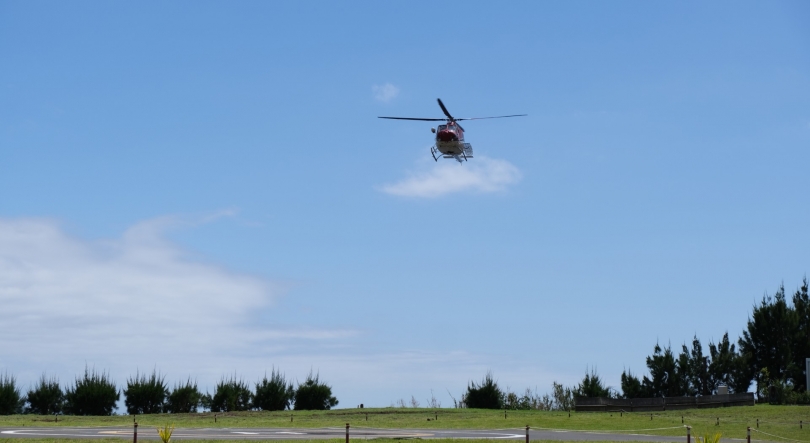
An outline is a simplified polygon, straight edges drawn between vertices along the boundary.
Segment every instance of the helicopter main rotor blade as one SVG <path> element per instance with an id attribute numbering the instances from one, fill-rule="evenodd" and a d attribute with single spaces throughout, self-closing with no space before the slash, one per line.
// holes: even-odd
<path id="1" fill-rule="evenodd" d="M 442 99 L 437 98 L 438 103 L 441 108 L 443 112 L 450 120 L 450 121 L 454 121 L 455 120 L 448 111 L 441 100 Z"/>
<path id="2" fill-rule="evenodd" d="M 447 119 L 443 118 L 417 118 L 395 117 L 379 117 L 377 118 L 385 119 L 406 120 L 427 121 L 447 121 Z"/>
<path id="3" fill-rule="evenodd" d="M 517 115 L 509 115 L 503 116 L 485 117 L 467 118 L 463 118 L 455 119 L 456 121 L 471 120 L 487 119 L 502 118 L 515 117 L 526 116 L 529 114 L 521 114 Z"/>

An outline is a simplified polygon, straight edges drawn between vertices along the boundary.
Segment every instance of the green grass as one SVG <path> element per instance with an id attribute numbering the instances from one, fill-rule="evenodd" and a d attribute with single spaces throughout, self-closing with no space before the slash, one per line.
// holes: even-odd
<path id="1" fill-rule="evenodd" d="M 353 427 L 438 429 L 495 429 L 522 428 L 526 425 L 536 428 L 644 433 L 642 434 L 685 436 L 686 431 L 681 426 L 681 415 L 685 424 L 692 426 L 692 436 L 720 433 L 726 438 L 745 438 L 747 425 L 756 429 L 756 419 L 760 421 L 759 430 L 788 439 L 810 442 L 810 407 L 757 405 L 753 407 L 740 407 L 659 412 L 651 413 L 572 413 L 543 411 L 508 411 L 505 419 L 503 411 L 461 409 L 385 408 L 379 409 L 342 409 L 327 411 L 244 412 L 224 413 L 215 413 L 139 415 L 137 419 L 141 429 L 153 429 L 168 423 L 180 428 L 221 427 L 282 427 L 305 428 L 344 427 L 347 422 Z M 92 417 L 60 416 L 57 424 L 52 416 L 14 415 L 0 417 L 0 427 L 45 426 L 132 426 L 133 416 Z M 754 432 L 752 439 L 781 441 L 777 438 Z M 799 420 L 804 421 L 804 429 L 799 428 Z M 721 424 L 715 425 L 718 417 Z"/>
<path id="2" fill-rule="evenodd" d="M 292 440 L 280 440 L 276 439 L 268 440 L 252 440 L 216 440 L 217 443 L 235 443 L 258 442 L 287 443 L 345 443 L 345 439 Z M 504 440 L 484 439 L 439 439 L 435 440 L 429 440 L 433 443 L 504 443 Z M 57 443 L 66 441 L 63 439 L 36 439 L 26 438 L 22 440 L 18 438 L 12 439 L 8 439 L 0 438 L 0 443 Z M 111 439 L 71 439 L 69 443 L 120 443 L 125 440 L 119 438 Z M 532 443 L 606 443 L 608 442 L 592 441 L 587 442 L 532 440 Z M 375 443 L 403 443 L 403 439 L 371 439 Z M 185 443 L 212 443 L 212 440 L 191 440 L 183 439 L 175 441 Z M 643 442 L 633 442 L 636 443 L 645 443 Z"/>

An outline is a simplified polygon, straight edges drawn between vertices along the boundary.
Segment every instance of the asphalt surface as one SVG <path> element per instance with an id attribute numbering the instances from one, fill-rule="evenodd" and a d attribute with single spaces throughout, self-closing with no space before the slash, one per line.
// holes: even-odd
<path id="1" fill-rule="evenodd" d="M 288 440 L 311 439 L 345 439 L 345 428 L 322 428 L 312 429 L 290 428 L 177 428 L 172 435 L 172 440 L 195 439 L 226 440 Z M 350 428 L 350 439 L 396 438 L 400 439 L 409 438 L 433 439 L 444 438 L 525 440 L 525 429 L 468 430 L 448 429 L 444 430 L 359 428 Z M 26 427 L 12 428 L 2 427 L 0 431 L 0 438 L 47 438 L 60 439 L 85 438 L 117 438 L 131 440 L 133 436 L 133 427 Z M 533 429 L 530 433 L 530 440 L 614 441 L 634 441 L 676 443 L 686 443 L 686 437 L 657 436 L 640 434 L 624 434 L 583 431 L 572 431 Z M 150 427 L 141 427 L 138 433 L 138 440 L 158 440 L 157 431 Z"/>

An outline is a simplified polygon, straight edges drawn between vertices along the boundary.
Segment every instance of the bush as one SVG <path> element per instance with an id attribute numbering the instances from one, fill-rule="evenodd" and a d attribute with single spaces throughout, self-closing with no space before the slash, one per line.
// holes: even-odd
<path id="1" fill-rule="evenodd" d="M 796 394 L 793 389 L 793 385 L 789 381 L 779 380 L 772 380 L 768 388 L 768 403 L 775 405 L 781 405 L 796 404 Z"/>
<path id="2" fill-rule="evenodd" d="M 552 395 L 553 399 L 552 406 L 552 410 L 562 410 L 569 411 L 573 409 L 574 405 L 574 400 L 573 391 L 571 388 L 565 387 L 561 384 L 554 381 L 552 387 Z"/>
<path id="3" fill-rule="evenodd" d="M 85 367 L 85 372 L 82 378 L 77 377 L 74 386 L 66 390 L 65 395 L 65 412 L 74 415 L 111 415 L 116 407 L 116 402 L 120 399 L 120 394 L 114 382 L 111 381 L 108 374 L 104 372 L 96 373 L 95 370 L 90 371 Z"/>
<path id="4" fill-rule="evenodd" d="M 332 394 L 331 387 L 326 384 L 319 381 L 319 375 L 313 376 L 311 371 L 304 383 L 299 385 L 295 392 L 294 405 L 294 410 L 328 410 L 337 405 L 338 401 Z"/>
<path id="5" fill-rule="evenodd" d="M 192 384 L 190 377 L 184 385 L 177 384 L 168 396 L 165 406 L 166 412 L 173 413 L 190 413 L 197 412 L 198 405 L 200 405 L 202 396 L 198 389 L 196 381 Z"/>
<path id="6" fill-rule="evenodd" d="M 703 437 L 699 436 L 696 436 L 696 442 L 701 443 L 720 443 L 721 433 L 716 433 L 712 435 L 706 434 L 705 433 Z"/>
<path id="7" fill-rule="evenodd" d="M 127 387 L 124 391 L 125 399 L 125 403 L 128 414 L 132 415 L 139 414 L 153 414 L 163 412 L 164 405 L 168 391 L 164 381 L 165 377 L 161 377 L 155 370 L 148 379 L 146 375 L 139 375 L 136 371 L 136 376 L 127 380 Z"/>
<path id="8" fill-rule="evenodd" d="M 501 409 L 503 405 L 504 394 L 494 380 L 491 372 L 487 372 L 480 385 L 471 381 L 468 386 L 467 391 L 463 398 L 463 400 L 468 408 L 493 409 Z"/>
<path id="9" fill-rule="evenodd" d="M 0 375 L 0 415 L 8 415 L 21 413 L 25 400 L 21 393 L 20 389 L 16 385 L 16 380 L 14 376 L 7 373 Z"/>
<path id="10" fill-rule="evenodd" d="M 217 385 L 216 391 L 211 401 L 211 412 L 217 412 L 245 411 L 250 409 L 252 400 L 252 394 L 247 383 L 241 380 L 236 380 L 235 376 L 228 380 L 223 378 Z"/>
<path id="11" fill-rule="evenodd" d="M 540 395 L 534 392 L 529 387 L 525 390 L 522 396 L 510 391 L 508 386 L 503 397 L 503 408 L 509 410 L 546 410 L 551 408 L 551 398 L 547 394 L 541 397 Z"/>
<path id="12" fill-rule="evenodd" d="M 56 378 L 47 379 L 43 373 L 36 388 L 28 391 L 27 398 L 28 405 L 26 409 L 27 413 L 42 415 L 48 415 L 61 413 L 63 408 L 64 399 L 64 395 Z"/>
<path id="13" fill-rule="evenodd" d="M 292 383 L 288 384 L 284 376 L 273 368 L 269 381 L 265 375 L 262 380 L 256 384 L 256 388 L 253 403 L 254 408 L 267 411 L 279 411 L 289 408 L 294 397 L 295 393 Z"/>
<path id="14" fill-rule="evenodd" d="M 164 443 L 170 443 L 172 435 L 175 429 L 174 425 L 167 424 L 163 427 L 158 427 L 157 430 L 160 440 Z"/>

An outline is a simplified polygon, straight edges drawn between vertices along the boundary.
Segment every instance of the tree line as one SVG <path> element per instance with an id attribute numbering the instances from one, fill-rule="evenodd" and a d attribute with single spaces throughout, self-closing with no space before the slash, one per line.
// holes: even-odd
<path id="1" fill-rule="evenodd" d="M 727 386 L 730 393 L 745 393 L 755 381 L 758 401 L 779 404 L 810 403 L 810 395 L 807 390 L 805 371 L 805 359 L 810 357 L 810 297 L 808 293 L 808 282 L 805 276 L 800 288 L 789 298 L 782 284 L 773 296 L 765 294 L 759 304 L 754 305 L 746 326 L 736 344 L 732 343 L 726 333 L 718 343 L 709 342 L 707 355 L 699 339 L 695 336 L 689 348 L 685 343 L 677 357 L 669 345 L 665 349 L 656 344 L 652 355 L 646 358 L 646 365 L 650 375 L 640 379 L 628 371 L 623 371 L 621 378 L 621 398 L 715 395 L 720 385 Z"/>
<path id="2" fill-rule="evenodd" d="M 60 414 L 79 415 L 112 415 L 123 393 L 127 414 L 192 413 L 199 409 L 221 412 L 256 410 L 276 411 L 288 409 L 301 410 L 326 410 L 338 405 L 338 400 L 332 394 L 331 386 L 321 381 L 318 374 L 309 374 L 303 383 L 299 383 L 296 387 L 279 371 L 273 369 L 268 379 L 266 375 L 255 384 L 253 391 L 250 384 L 234 376 L 222 378 L 217 384 L 213 395 L 201 392 L 196 382 L 190 379 L 176 384 L 170 390 L 163 375 L 154 370 L 150 375 L 137 373 L 128 379 L 124 389 L 120 390 L 106 372 L 85 368 L 84 375 L 76 378 L 74 384 L 63 389 L 56 378 L 43 375 L 36 385 L 23 394 L 14 377 L 6 373 L 0 376 L 0 415 L 26 413 L 44 415 Z"/>
<path id="3" fill-rule="evenodd" d="M 806 384 L 805 359 L 810 357 L 810 297 L 808 293 L 808 280 L 804 278 L 801 287 L 789 298 L 782 284 L 773 296 L 766 294 L 758 304 L 754 305 L 746 326 L 736 344 L 731 341 L 727 331 L 717 343 L 709 342 L 707 353 L 698 337 L 693 337 L 691 345 L 683 344 L 679 354 L 669 346 L 654 345 L 653 354 L 646 357 L 646 364 L 649 374 L 640 378 L 628 370 L 621 372 L 621 391 L 607 386 L 594 369 L 588 370 L 579 385 L 568 388 L 554 381 L 551 394 L 540 396 L 528 389 L 522 396 L 500 388 L 490 372 L 479 383 L 471 381 L 457 406 L 473 408 L 571 410 L 576 397 L 648 398 L 653 397 L 699 396 L 716 394 L 720 385 L 727 386 L 729 393 L 746 393 L 755 381 L 757 401 L 775 404 L 810 404 L 810 393 Z"/>

